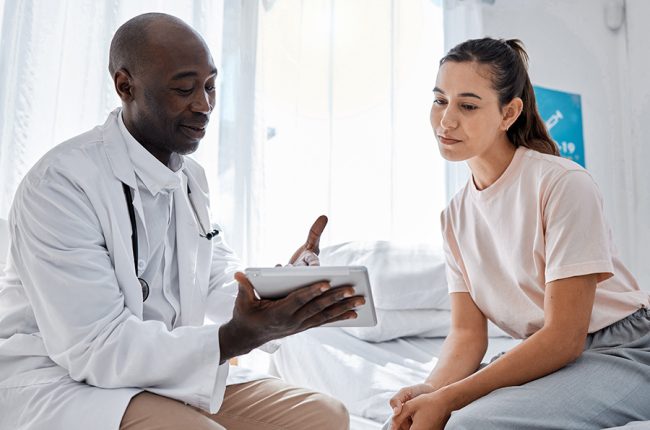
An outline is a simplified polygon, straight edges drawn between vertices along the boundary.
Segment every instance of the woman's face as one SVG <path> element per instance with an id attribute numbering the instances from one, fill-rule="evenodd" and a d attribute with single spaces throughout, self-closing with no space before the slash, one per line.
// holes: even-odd
<path id="1" fill-rule="evenodd" d="M 430 119 L 438 144 L 441 155 L 449 161 L 463 161 L 476 157 L 487 156 L 489 152 L 501 150 L 501 145 L 509 145 L 505 132 L 510 123 L 499 106 L 498 94 L 492 87 L 487 66 L 471 62 L 445 62 L 439 70 L 434 91 L 435 99 L 431 108 Z"/>

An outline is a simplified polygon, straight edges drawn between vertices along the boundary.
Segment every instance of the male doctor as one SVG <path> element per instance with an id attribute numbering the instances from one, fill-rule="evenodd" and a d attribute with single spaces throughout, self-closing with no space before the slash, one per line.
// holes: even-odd
<path id="1" fill-rule="evenodd" d="M 363 302 L 347 288 L 333 289 L 325 283 L 308 286 L 279 301 L 258 300 L 236 257 L 224 242 L 222 231 L 212 231 L 208 213 L 207 183 L 201 166 L 183 155 L 194 152 L 204 135 L 215 100 L 215 80 L 217 71 L 204 40 L 181 20 L 163 14 L 142 14 L 119 27 L 111 44 L 109 69 L 123 106 L 110 114 L 106 123 L 55 147 L 30 170 L 17 191 L 9 219 L 11 245 L 6 274 L 0 283 L 0 429 L 46 430 L 255 429 L 348 429 L 348 413 L 338 401 L 273 379 L 246 380 L 230 374 L 228 360 L 268 342 L 327 322 L 356 317 L 352 308 Z M 306 243 L 293 256 L 291 262 L 317 263 L 318 243 L 327 218 L 320 217 L 313 226 Z M 203 325 L 206 314 L 219 324 Z"/>

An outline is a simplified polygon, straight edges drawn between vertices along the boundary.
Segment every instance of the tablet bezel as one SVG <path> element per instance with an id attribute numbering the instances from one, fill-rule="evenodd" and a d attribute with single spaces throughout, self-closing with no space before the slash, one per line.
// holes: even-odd
<path id="1" fill-rule="evenodd" d="M 285 266 L 283 267 L 253 267 L 245 269 L 245 273 L 260 297 L 264 299 L 278 299 L 284 297 L 296 289 L 313 284 L 320 281 L 329 281 L 333 288 L 339 287 L 343 285 L 353 285 L 356 295 L 364 296 L 365 304 L 355 309 L 358 315 L 356 319 L 338 321 L 321 326 L 324 327 L 369 327 L 377 325 L 377 318 L 366 266 Z"/>

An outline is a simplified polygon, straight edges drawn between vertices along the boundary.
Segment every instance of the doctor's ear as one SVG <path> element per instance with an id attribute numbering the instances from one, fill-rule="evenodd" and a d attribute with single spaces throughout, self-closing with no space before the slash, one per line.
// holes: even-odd
<path id="1" fill-rule="evenodd" d="M 127 70 L 122 68 L 118 70 L 114 73 L 114 84 L 118 95 L 123 102 L 128 102 L 134 99 L 133 89 L 133 79 L 130 74 Z"/>

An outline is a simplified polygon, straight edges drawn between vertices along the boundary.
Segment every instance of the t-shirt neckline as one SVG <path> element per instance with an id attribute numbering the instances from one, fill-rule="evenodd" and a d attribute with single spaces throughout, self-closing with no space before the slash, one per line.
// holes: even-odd
<path id="1" fill-rule="evenodd" d="M 521 160 L 527 148 L 521 146 L 517 147 L 514 155 L 508 166 L 498 179 L 488 187 L 482 190 L 478 190 L 471 174 L 469 179 L 468 186 L 470 190 L 470 194 L 477 200 L 485 200 L 497 194 L 516 178 L 519 165 L 521 164 Z"/>

